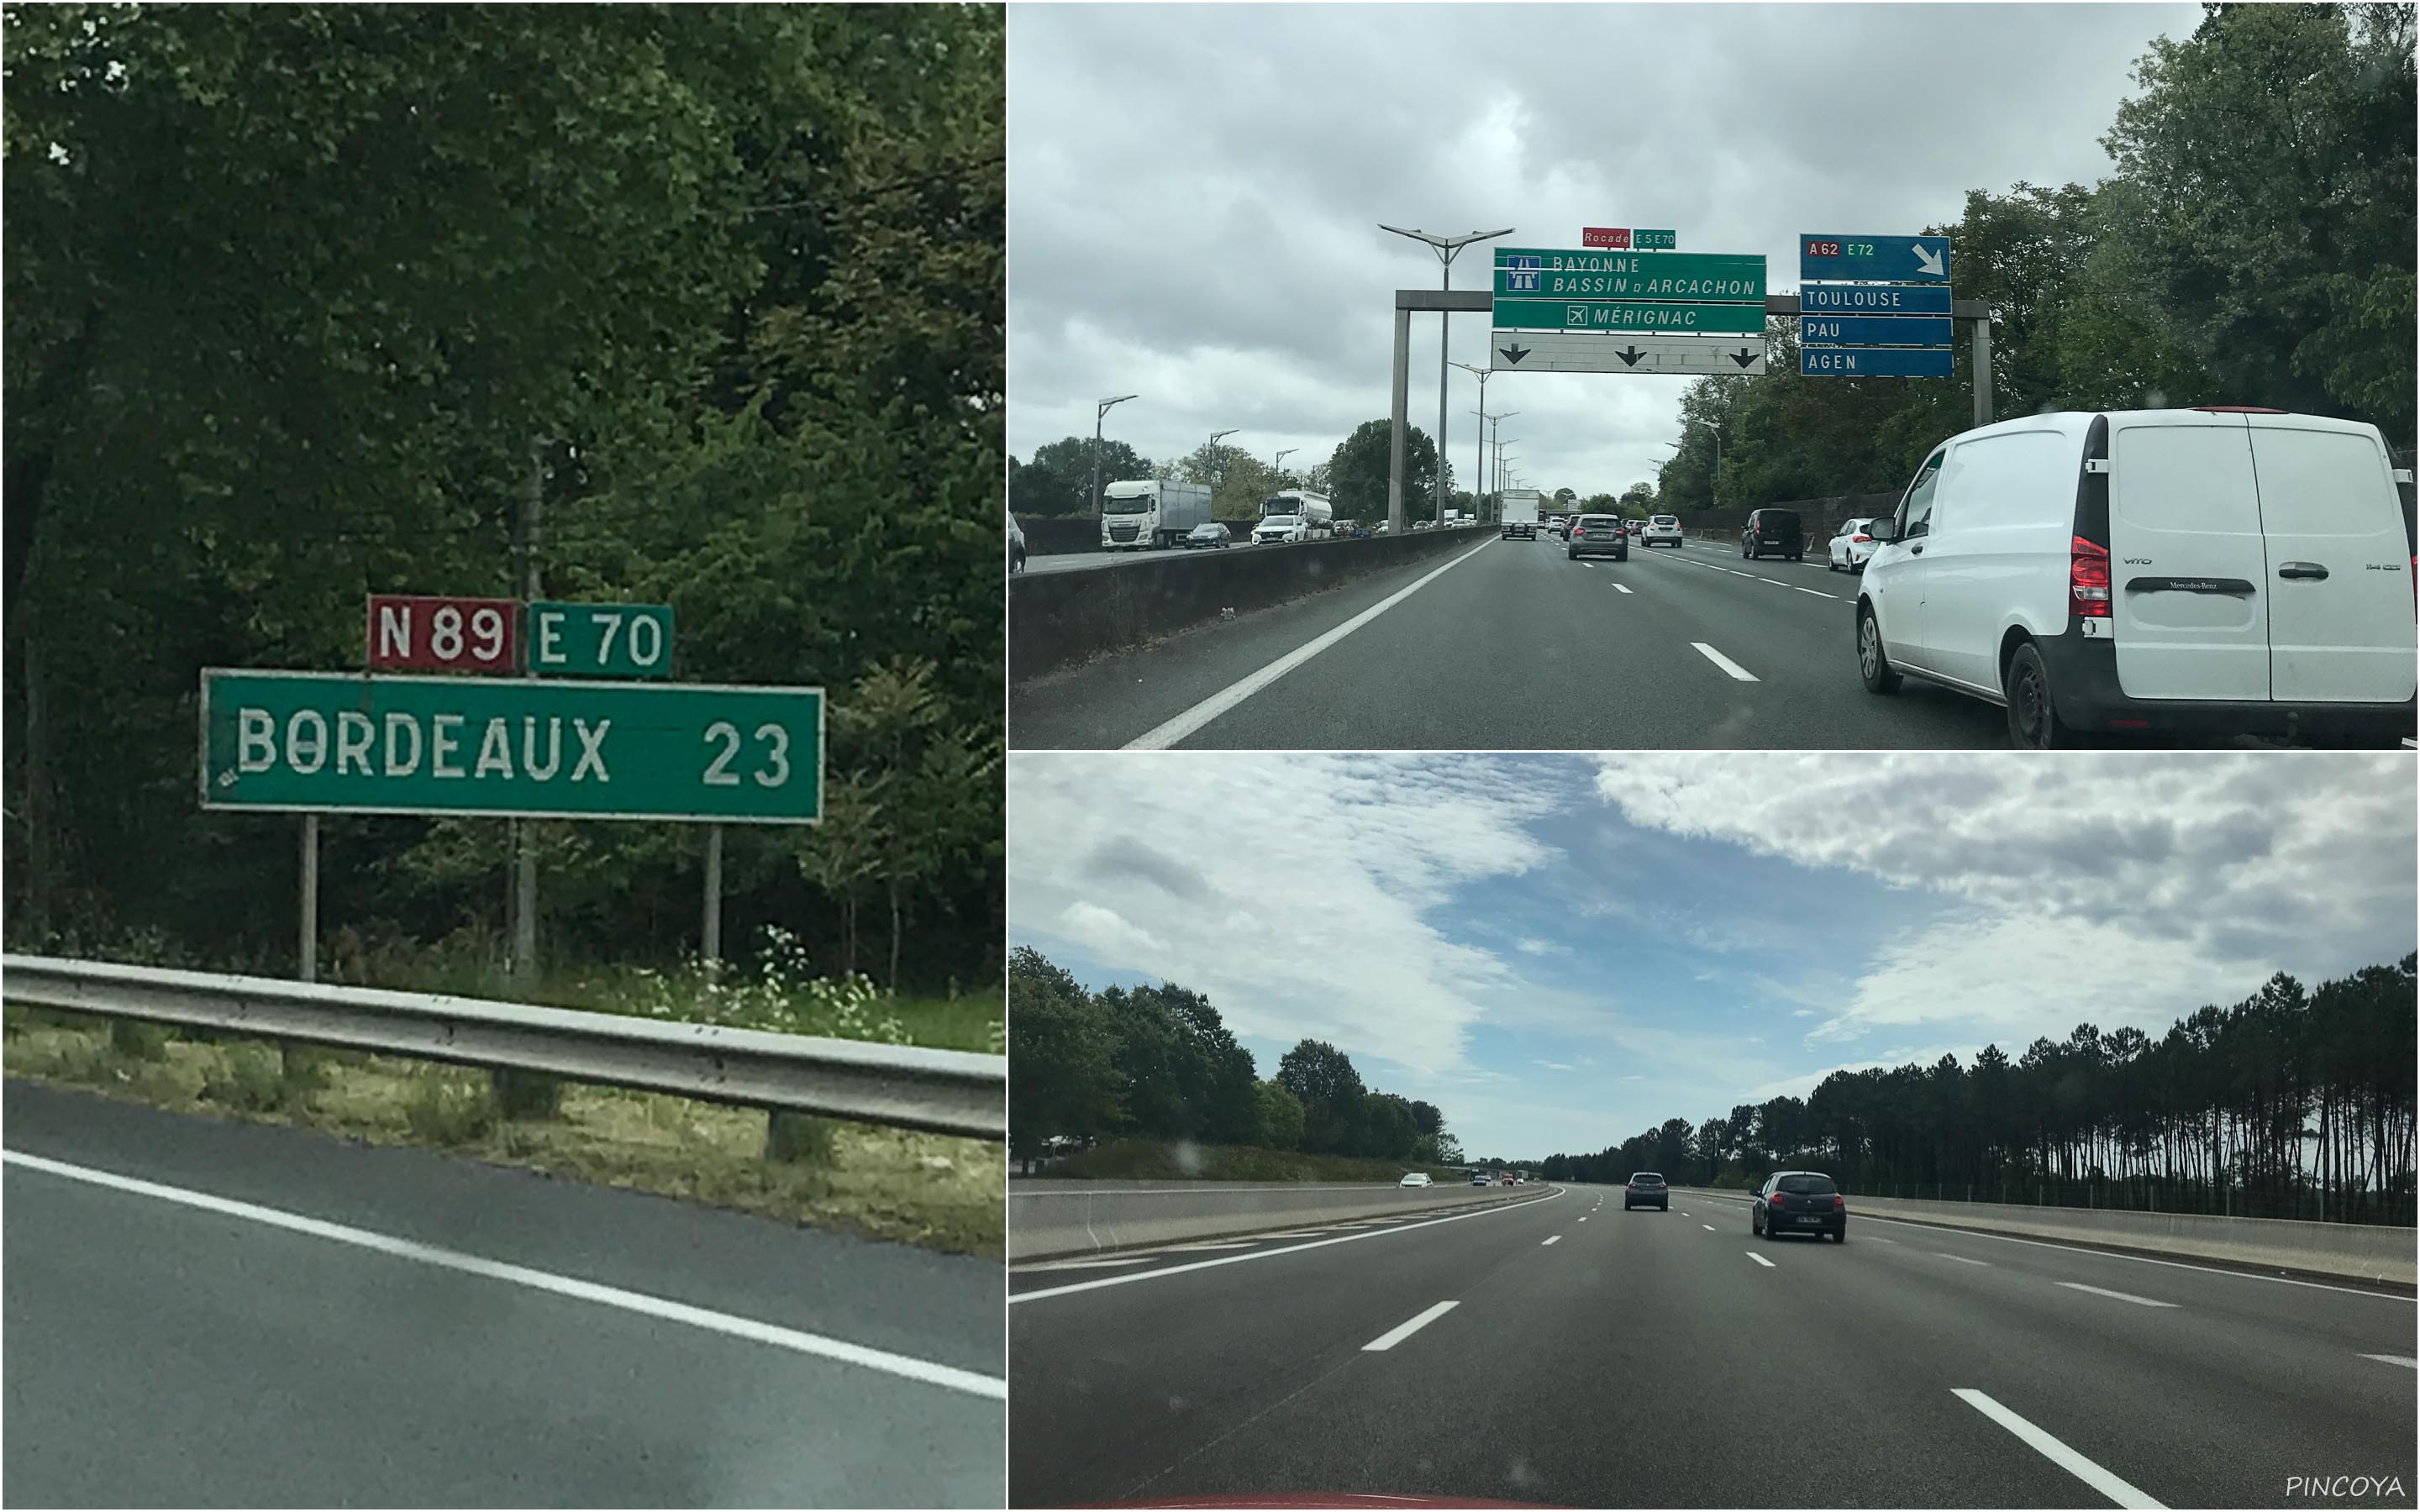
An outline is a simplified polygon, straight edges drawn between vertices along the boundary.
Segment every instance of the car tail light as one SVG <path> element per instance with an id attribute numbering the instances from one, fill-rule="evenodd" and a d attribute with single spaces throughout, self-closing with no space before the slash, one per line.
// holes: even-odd
<path id="1" fill-rule="evenodd" d="M 1835 1193 L 1833 1208 L 1837 1211 L 1843 1211 L 1845 1207 L 1845 1199 L 1844 1195 Z"/>
<path id="2" fill-rule="evenodd" d="M 1871 537 L 1866 533 L 1858 532 L 1851 535 L 1852 544 L 1870 543 Z"/>
<path id="3" fill-rule="evenodd" d="M 2071 608 L 2073 614 L 2088 617 L 2107 617 L 2111 615 L 2110 594 L 2111 579 L 2109 550 L 2106 547 L 2079 535 L 2071 538 Z"/>

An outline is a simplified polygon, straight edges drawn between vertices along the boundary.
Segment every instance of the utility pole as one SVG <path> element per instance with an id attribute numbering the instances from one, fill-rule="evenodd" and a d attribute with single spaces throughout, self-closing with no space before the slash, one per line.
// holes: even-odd
<path id="1" fill-rule="evenodd" d="M 1511 228 L 1450 237 L 1417 230 L 1381 224 L 1380 229 L 1428 244 L 1441 262 L 1441 289 L 1450 289 L 1450 264 L 1465 245 L 1512 234 Z M 1438 434 L 1435 439 L 1436 461 L 1435 475 L 1437 520 L 1441 524 L 1445 506 L 1444 467 L 1447 444 L 1448 369 L 1449 357 L 1450 312 L 1440 311 L 1440 369 Z"/>
<path id="2" fill-rule="evenodd" d="M 1113 406 L 1140 396 L 1131 394 L 1101 400 L 1097 402 L 1095 435 L 1092 456 L 1091 478 L 1089 500 L 1095 513 L 1095 530 L 1097 533 L 1101 524 L 1102 511 L 1099 484 L 1100 452 L 1103 418 Z"/>

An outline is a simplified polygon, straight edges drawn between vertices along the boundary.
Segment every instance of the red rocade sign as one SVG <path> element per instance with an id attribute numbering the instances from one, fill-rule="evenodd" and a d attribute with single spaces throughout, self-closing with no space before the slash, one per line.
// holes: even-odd
<path id="1" fill-rule="evenodd" d="M 1584 227 L 1582 235 L 1582 247 L 1588 249 L 1629 250 L 1631 244 L 1631 230 L 1627 228 Z"/>
<path id="2" fill-rule="evenodd" d="M 367 666 L 376 671 L 460 671 L 510 674 L 518 671 L 520 603 L 513 599 L 376 594 L 367 599 Z"/>

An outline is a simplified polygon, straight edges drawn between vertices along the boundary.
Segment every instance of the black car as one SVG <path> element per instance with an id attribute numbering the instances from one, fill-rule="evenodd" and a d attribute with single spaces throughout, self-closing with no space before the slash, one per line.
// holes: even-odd
<path id="1" fill-rule="evenodd" d="M 1760 558 L 1769 553 L 1785 555 L 1794 561 L 1802 561 L 1804 556 L 1803 526 L 1800 517 L 1794 510 L 1761 508 L 1751 512 L 1742 535 L 1742 554 L 1744 558 Z"/>
<path id="2" fill-rule="evenodd" d="M 1751 1209 L 1751 1234 L 1776 1241 L 1786 1234 L 1829 1235 L 1836 1242 L 1845 1242 L 1845 1198 L 1828 1174 L 1804 1171 L 1784 1171 L 1771 1176 L 1754 1197 Z"/>
<path id="3" fill-rule="evenodd" d="M 1668 1212 L 1669 1205 L 1669 1189 L 1660 1173 L 1639 1172 L 1631 1174 L 1625 1186 L 1624 1206 L 1626 1211 L 1637 1206 L 1652 1205 Z"/>
<path id="4" fill-rule="evenodd" d="M 1180 541 L 1185 549 L 1202 548 L 1225 548 L 1233 544 L 1233 534 L 1225 523 L 1218 521 L 1205 521 L 1189 532 Z"/>

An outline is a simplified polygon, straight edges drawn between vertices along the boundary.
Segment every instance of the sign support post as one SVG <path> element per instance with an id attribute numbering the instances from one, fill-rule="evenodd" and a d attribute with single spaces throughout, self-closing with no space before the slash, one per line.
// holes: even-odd
<path id="1" fill-rule="evenodd" d="M 702 951 L 709 980 L 719 977 L 721 959 L 721 903 L 722 885 L 724 832 L 721 822 L 706 825 L 702 930 Z"/>
<path id="2" fill-rule="evenodd" d="M 531 821 L 516 819 L 510 828 L 515 873 L 512 944 L 513 976 L 533 982 L 536 978 L 537 925 L 537 891 L 535 835 Z M 544 476 L 541 440 L 534 437 L 530 444 L 530 471 L 521 517 L 522 535 L 522 597 L 535 602 L 541 595 L 537 560 Z"/>
<path id="3" fill-rule="evenodd" d="M 1400 537 L 1406 530 L 1404 486 L 1407 453 L 1408 355 L 1411 309 L 1399 299 L 1395 312 L 1393 375 L 1390 418 L 1390 472 L 1388 507 L 1388 533 Z"/>
<path id="4" fill-rule="evenodd" d="M 300 856 L 299 958 L 298 980 L 305 983 L 316 982 L 317 941 L 318 923 L 319 814 L 304 813 L 301 828 Z"/>
<path id="5" fill-rule="evenodd" d="M 1972 336 L 1974 400 L 1974 425 L 1978 428 L 1993 423 L 1991 320 L 1987 315 L 1968 321 Z"/>

